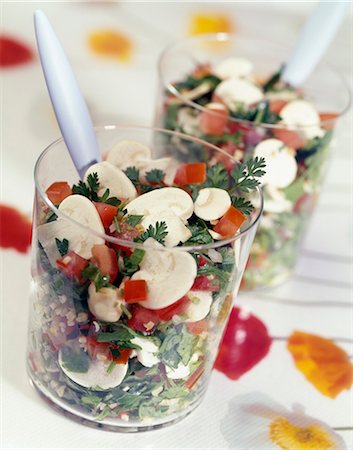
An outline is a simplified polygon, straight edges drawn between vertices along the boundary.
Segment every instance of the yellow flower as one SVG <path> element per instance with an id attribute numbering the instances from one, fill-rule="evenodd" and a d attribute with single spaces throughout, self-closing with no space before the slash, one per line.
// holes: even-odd
<path id="1" fill-rule="evenodd" d="M 125 35 L 119 32 L 112 30 L 104 30 L 98 30 L 91 33 L 88 38 L 88 42 L 90 47 L 92 51 L 98 55 L 120 60 L 122 62 L 126 62 L 131 58 L 132 48 L 133 48 L 131 40 Z"/>
<path id="2" fill-rule="evenodd" d="M 283 417 L 279 417 L 270 423 L 270 439 L 279 446 L 282 450 L 311 450 L 315 449 L 326 450 L 339 450 L 333 442 L 328 433 L 318 426 L 316 425 L 309 425 L 305 427 L 301 427 L 293 424 Z"/>
<path id="3" fill-rule="evenodd" d="M 196 13 L 192 15 L 189 26 L 189 35 L 195 35 L 211 33 L 218 33 L 222 32 L 226 33 L 230 33 L 234 31 L 234 27 L 232 22 L 228 14 L 218 13 Z"/>
<path id="4" fill-rule="evenodd" d="M 331 428 L 325 423 L 305 414 L 303 407 L 297 404 L 293 406 L 292 410 L 288 410 L 261 393 L 256 392 L 235 397 L 230 401 L 227 413 L 221 424 L 221 430 L 224 437 L 230 444 L 230 449 L 295 450 L 343 450 L 347 448 L 342 438 Z"/>

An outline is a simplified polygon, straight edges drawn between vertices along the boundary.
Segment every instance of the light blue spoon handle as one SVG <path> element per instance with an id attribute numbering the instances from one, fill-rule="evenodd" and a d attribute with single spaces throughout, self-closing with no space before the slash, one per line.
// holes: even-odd
<path id="1" fill-rule="evenodd" d="M 99 149 L 90 114 L 68 60 L 58 39 L 52 27 L 44 13 L 40 10 L 36 10 L 34 14 L 34 23 L 38 49 L 43 70 L 47 86 L 56 117 L 65 142 L 75 166 L 81 178 L 83 178 L 85 172 L 88 167 L 101 159 Z"/>
<path id="2" fill-rule="evenodd" d="M 342 0 L 337 0 L 334 2 L 326 2 L 322 0 L 316 8 L 306 23 L 300 35 L 296 45 L 287 63 L 282 75 L 282 80 L 293 86 L 300 86 L 312 72 L 322 57 L 334 37 L 339 26 L 343 20 L 346 8 L 349 3 Z"/>

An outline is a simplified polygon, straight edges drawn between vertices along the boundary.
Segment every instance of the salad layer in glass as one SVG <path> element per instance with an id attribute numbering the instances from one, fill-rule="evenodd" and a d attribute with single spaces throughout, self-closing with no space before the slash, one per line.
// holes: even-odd
<path id="1" fill-rule="evenodd" d="M 282 58 L 277 48 L 267 48 L 265 42 L 245 46 L 235 38 L 221 34 L 186 40 L 166 50 L 160 60 L 161 96 L 156 121 L 159 126 L 198 137 L 219 147 L 241 163 L 255 156 L 267 158 L 267 173 L 263 180 L 265 201 L 264 212 L 243 279 L 243 286 L 247 288 L 275 285 L 287 278 L 293 269 L 304 232 L 318 196 L 329 151 L 329 145 L 336 120 L 343 107 L 349 105 L 349 92 L 345 91 L 346 99 L 338 105 L 342 89 L 335 79 L 320 69 L 325 78 L 326 86 L 321 80 L 313 96 L 304 89 L 296 89 L 281 81 L 283 66 L 273 74 L 275 57 Z M 312 99 L 319 89 L 321 98 L 330 96 L 325 90 L 332 90 L 334 85 L 336 90 L 333 98 L 338 102 L 314 102 L 333 109 L 317 109 Z M 245 58 L 244 53 L 256 57 L 253 61 Z"/>
<path id="2" fill-rule="evenodd" d="M 77 180 L 63 144 L 55 144 L 41 156 L 36 168 L 37 184 L 33 236 L 33 285 L 28 356 L 29 373 L 36 387 L 62 409 L 91 422 L 115 429 L 136 430 L 150 428 L 179 419 L 193 409 L 201 400 L 216 356 L 218 344 L 240 281 L 262 207 L 259 179 L 264 173 L 264 159 L 256 158 L 244 164 L 234 164 L 228 155 L 205 143 L 173 133 L 155 131 L 153 142 L 154 155 L 165 156 L 153 159 L 150 148 L 139 141 L 121 139 L 119 130 L 104 129 L 97 136 L 114 135 L 115 143 L 105 155 L 105 160 L 91 166 L 82 181 Z M 185 149 L 190 147 L 199 151 L 199 162 L 187 162 Z"/>

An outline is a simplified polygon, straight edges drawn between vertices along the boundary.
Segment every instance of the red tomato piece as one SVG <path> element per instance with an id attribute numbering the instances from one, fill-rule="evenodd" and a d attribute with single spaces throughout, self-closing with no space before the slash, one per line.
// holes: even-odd
<path id="1" fill-rule="evenodd" d="M 271 100 L 269 105 L 270 109 L 271 112 L 275 114 L 279 114 L 280 112 L 288 102 L 284 100 L 278 99 L 276 100 Z"/>
<path id="2" fill-rule="evenodd" d="M 167 321 L 172 319 L 174 315 L 180 315 L 184 313 L 187 307 L 190 302 L 189 297 L 185 296 L 180 299 L 172 304 L 164 308 L 156 310 L 154 310 L 157 315 L 158 318 L 163 321 Z"/>
<path id="3" fill-rule="evenodd" d="M 67 182 L 55 182 L 47 188 L 46 193 L 46 194 L 49 199 L 53 204 L 57 204 L 61 203 L 64 199 L 72 194 L 72 191 L 70 187 Z"/>
<path id="4" fill-rule="evenodd" d="M 120 223 L 120 233 L 116 232 L 112 233 L 112 236 L 120 239 L 128 241 L 132 241 L 141 234 L 141 231 L 137 230 L 136 228 L 129 225 L 125 222 Z M 111 245 L 114 250 L 120 250 L 124 252 L 127 256 L 131 255 L 133 251 L 133 248 L 120 245 L 112 243 Z"/>
<path id="5" fill-rule="evenodd" d="M 56 261 L 57 265 L 61 270 L 69 279 L 82 283 L 82 278 L 81 273 L 88 263 L 88 261 L 72 251 L 69 251 L 66 255 Z"/>
<path id="6" fill-rule="evenodd" d="M 136 280 L 129 280 L 125 281 L 124 286 L 124 300 L 128 303 L 135 303 L 147 300 L 147 284 L 145 280 L 140 279 Z"/>
<path id="7" fill-rule="evenodd" d="M 225 238 L 230 237 L 236 234 L 239 229 L 241 225 L 245 220 L 245 215 L 232 206 L 228 210 L 225 214 L 214 227 L 214 231 L 220 234 Z"/>
<path id="8" fill-rule="evenodd" d="M 235 380 L 239 378 L 264 358 L 267 354 L 270 348 L 272 341 L 267 329 L 263 322 L 255 316 L 251 314 L 246 315 L 241 314 L 240 308 L 233 308 L 230 314 L 229 320 L 219 348 L 218 355 L 215 364 L 215 369 L 222 372 L 230 379 Z"/>
<path id="9" fill-rule="evenodd" d="M 91 336 L 87 336 L 87 352 L 91 359 L 97 359 L 98 355 L 100 357 L 105 357 L 107 360 L 112 359 L 112 355 L 110 349 L 111 344 L 103 342 L 98 342 L 95 338 Z"/>
<path id="10" fill-rule="evenodd" d="M 273 131 L 274 137 L 280 140 L 286 144 L 289 147 L 294 149 L 298 149 L 305 146 L 305 141 L 300 135 L 297 131 L 282 129 L 278 128 L 280 129 L 273 129 Z"/>
<path id="11" fill-rule="evenodd" d="M 104 244 L 99 245 L 94 245 L 92 248 L 92 254 L 94 262 L 95 262 L 100 270 L 102 275 L 109 275 L 111 284 L 116 278 L 118 274 L 118 265 L 116 256 L 115 251 L 111 248 Z"/>
<path id="12" fill-rule="evenodd" d="M 128 321 L 128 326 L 133 329 L 137 331 L 146 332 L 152 332 L 157 324 L 161 321 L 155 311 L 143 307 L 138 304 L 133 304 L 130 310 L 132 317 Z"/>
<path id="13" fill-rule="evenodd" d="M 119 349 L 117 346 L 113 345 L 110 344 L 110 348 L 114 348 L 118 349 L 119 352 L 119 356 L 115 358 L 111 355 L 112 360 L 117 364 L 126 364 L 131 356 L 132 350 L 128 349 Z"/>
<path id="14" fill-rule="evenodd" d="M 207 260 L 201 256 L 200 257 L 199 255 L 197 264 L 198 268 L 199 268 L 207 264 Z"/>
<path id="15" fill-rule="evenodd" d="M 111 205 L 100 202 L 93 202 L 96 208 L 101 220 L 104 227 L 107 228 L 110 226 L 113 220 L 117 213 L 118 209 L 116 206 Z"/>
<path id="16" fill-rule="evenodd" d="M 187 184 L 194 184 L 203 183 L 206 179 L 206 163 L 187 163 L 189 164 L 184 164 L 179 167 L 175 176 L 174 183 L 181 186 Z"/>
<path id="17" fill-rule="evenodd" d="M 336 120 L 338 116 L 338 114 L 336 113 L 320 113 L 319 116 L 322 123 L 322 127 L 326 130 L 330 130 L 333 129 L 336 124 Z"/>
<path id="18" fill-rule="evenodd" d="M 212 280 L 208 279 L 206 275 L 201 275 L 196 278 L 194 283 L 191 289 L 193 291 L 201 290 L 202 291 L 208 291 L 215 292 L 219 291 L 219 287 L 218 285 L 214 285 Z"/>
<path id="19" fill-rule="evenodd" d="M 226 107 L 221 103 L 210 103 L 212 104 L 206 105 L 205 109 L 200 115 L 200 129 L 206 134 L 214 136 L 220 136 L 224 134 L 227 124 L 229 115 Z"/>
<path id="20" fill-rule="evenodd" d="M 204 363 L 200 364 L 190 377 L 185 381 L 184 385 L 190 390 L 192 389 L 204 373 Z"/>
<path id="21" fill-rule="evenodd" d="M 196 322 L 187 322 L 186 325 L 189 333 L 196 335 L 198 335 L 202 333 L 203 332 L 207 331 L 207 321 L 208 320 L 204 319 Z"/>

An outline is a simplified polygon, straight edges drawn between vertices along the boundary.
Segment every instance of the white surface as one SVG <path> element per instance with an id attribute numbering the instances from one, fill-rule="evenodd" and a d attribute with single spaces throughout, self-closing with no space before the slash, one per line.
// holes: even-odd
<path id="1" fill-rule="evenodd" d="M 215 371 L 205 402 L 193 414 L 172 428 L 135 435 L 114 434 L 83 427 L 59 415 L 47 407 L 29 385 L 25 371 L 25 358 L 30 258 L 11 251 L 2 251 L 2 387 L 1 448 L 6 449 L 182 449 L 228 449 L 229 444 L 222 435 L 220 424 L 231 423 L 232 418 L 226 415 L 228 401 L 238 395 L 260 390 L 287 408 L 297 401 L 304 405 L 307 413 L 335 427 L 353 427 L 352 391 L 342 393 L 334 400 L 322 396 L 294 367 L 284 341 L 274 342 L 268 356 L 236 383 Z M 60 36 L 97 122 L 147 123 L 152 119 L 156 81 L 156 58 L 161 48 L 174 38 L 184 35 L 190 10 L 226 10 L 237 21 L 239 34 L 292 42 L 312 5 L 294 4 L 257 4 L 250 2 L 224 5 L 131 3 L 117 5 L 77 3 L 40 3 Z M 242 295 L 238 303 L 254 312 L 268 327 L 272 335 L 284 337 L 296 329 L 331 337 L 353 339 L 353 280 L 352 227 L 353 223 L 352 114 L 344 118 L 338 133 L 337 144 L 319 207 L 314 215 L 294 277 L 290 282 L 271 291 Z M 33 193 L 32 171 L 34 163 L 41 150 L 59 134 L 50 112 L 50 107 L 39 63 L 3 73 L 2 158 L 5 164 L 2 178 L 3 200 L 30 212 Z M 133 37 L 136 47 L 133 63 L 128 65 L 97 59 L 86 50 L 85 40 L 88 30 L 110 26 L 124 31 Z M 34 42 L 31 13 L 39 5 L 32 3 L 3 3 L 3 28 Z M 347 75 L 352 75 L 352 61 L 346 57 L 345 46 L 351 29 L 347 22 L 329 51 L 329 59 Z M 349 449 L 353 448 L 353 431 L 340 431 Z M 338 341 L 352 356 L 352 345 Z M 269 26 L 269 20 L 276 21 L 276 26 Z"/>

